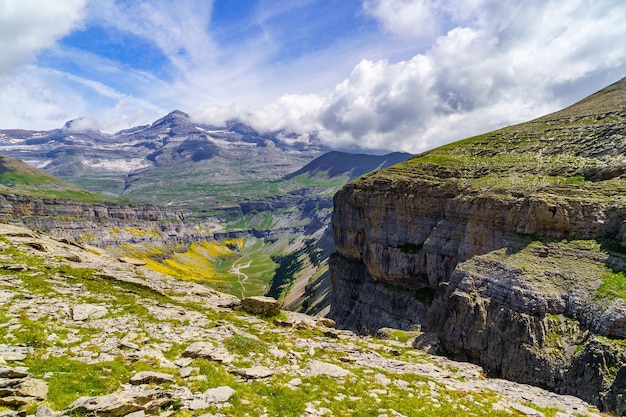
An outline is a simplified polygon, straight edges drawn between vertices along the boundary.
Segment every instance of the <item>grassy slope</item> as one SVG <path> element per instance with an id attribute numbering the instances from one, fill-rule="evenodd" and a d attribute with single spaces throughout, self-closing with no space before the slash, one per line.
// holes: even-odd
<path id="1" fill-rule="evenodd" d="M 454 182 L 465 193 L 475 193 L 504 195 L 538 193 L 548 196 L 568 196 L 579 199 L 589 198 L 614 203 L 622 201 L 626 186 L 626 181 L 619 176 L 625 172 L 624 155 L 626 151 L 626 138 L 620 133 L 626 125 L 626 78 L 561 111 L 527 122 L 463 140 L 423 153 L 408 161 L 365 177 L 402 178 L 418 178 L 422 180 Z"/>
<path id="2" fill-rule="evenodd" d="M 0 155 L 0 193 L 14 194 L 44 198 L 67 199 L 88 203 L 92 203 L 106 201 L 110 201 L 111 199 L 84 190 L 72 184 L 57 178 L 18 160 L 4 155 Z"/>

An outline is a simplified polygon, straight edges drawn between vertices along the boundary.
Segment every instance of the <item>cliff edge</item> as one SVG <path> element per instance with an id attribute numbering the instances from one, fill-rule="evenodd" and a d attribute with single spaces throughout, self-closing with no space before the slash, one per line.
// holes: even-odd
<path id="1" fill-rule="evenodd" d="M 626 136 L 626 78 L 563 110 L 525 123 L 447 145 L 422 154 L 406 162 L 364 176 L 346 185 L 334 198 L 333 230 L 337 250 L 330 262 L 333 287 L 333 300 L 330 315 L 340 327 L 372 334 L 382 327 L 419 328 L 425 333 L 415 344 L 438 345 L 441 352 L 480 364 L 490 375 L 532 384 L 561 393 L 576 395 L 606 410 L 626 414 L 626 300 Z"/>

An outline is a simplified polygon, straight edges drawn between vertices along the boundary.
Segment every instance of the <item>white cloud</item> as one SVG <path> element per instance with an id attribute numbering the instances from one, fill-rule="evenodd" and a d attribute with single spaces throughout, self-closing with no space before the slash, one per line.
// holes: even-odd
<path id="1" fill-rule="evenodd" d="M 134 1 L 130 2 L 114 0 L 99 0 L 90 3 L 88 11 L 91 18 L 119 31 L 131 33 L 142 38 L 152 41 L 177 68 L 183 72 L 201 65 L 205 65 L 213 59 L 217 50 L 215 45 L 208 32 L 210 22 L 213 0 L 188 0 L 183 3 L 169 0 Z"/>
<path id="2" fill-rule="evenodd" d="M 80 98 L 68 96 L 55 87 L 56 77 L 51 72 L 31 66 L 21 67 L 19 74 L 11 76 L 7 75 L 0 75 L 0 106 L 3 110 L 0 114 L 0 127 L 9 128 L 50 129 L 61 127 L 65 121 L 85 114 L 86 104 Z"/>
<path id="3" fill-rule="evenodd" d="M 83 17 L 83 10 L 87 0 L 73 0 L 53 1 L 45 0 L 5 0 L 0 3 L 0 50 L 2 54 L 0 58 L 0 73 L 11 71 L 20 66 L 29 63 L 34 57 L 36 52 L 44 48 L 53 46 L 57 40 L 65 35 L 80 24 Z"/>
<path id="4" fill-rule="evenodd" d="M 78 118 L 80 119 L 75 119 L 66 123 L 63 129 L 68 132 L 77 132 L 94 131 L 98 131 L 99 127 L 96 121 L 88 118 Z"/>
<path id="5" fill-rule="evenodd" d="M 291 128 L 297 133 L 315 130 L 324 144 L 336 148 L 353 149 L 422 151 L 435 146 L 543 115 L 571 103 L 560 98 L 564 90 L 581 90 L 588 78 L 605 79 L 607 84 L 626 74 L 626 43 L 617 40 L 626 39 L 626 4 L 618 1 L 571 1 L 533 2 L 522 5 L 492 0 L 468 2 L 444 2 L 436 7 L 425 1 L 394 1 L 366 1 L 364 8 L 391 28 L 394 23 L 398 35 L 419 36 L 403 28 L 403 16 L 414 16 L 419 23 L 420 16 L 439 16 L 439 26 L 455 24 L 446 34 L 439 36 L 429 49 L 406 60 L 393 63 L 383 60 L 362 60 L 347 79 L 337 85 L 332 94 L 315 98 L 314 105 L 306 105 L 303 96 L 286 96 L 256 113 L 251 123 L 266 128 Z"/>
<path id="6" fill-rule="evenodd" d="M 440 20 L 438 10 L 436 9 L 438 2 L 431 0 L 370 0 L 364 2 L 363 9 L 366 13 L 378 19 L 385 30 L 398 36 L 410 38 L 430 38 L 436 35 L 440 29 Z"/>
<path id="7" fill-rule="evenodd" d="M 296 132 L 312 131 L 318 129 L 317 118 L 322 106 L 323 102 L 319 96 L 312 94 L 306 95 L 285 95 L 281 97 L 276 101 L 261 109 L 244 116 L 243 118 L 255 128 L 264 132 L 271 131 L 286 130 Z"/>

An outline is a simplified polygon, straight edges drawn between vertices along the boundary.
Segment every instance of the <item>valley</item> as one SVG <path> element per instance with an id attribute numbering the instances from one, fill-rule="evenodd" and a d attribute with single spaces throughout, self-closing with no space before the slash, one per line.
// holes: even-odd
<path id="1" fill-rule="evenodd" d="M 298 288 L 306 288 L 309 280 L 320 278 L 316 286 L 318 295 L 309 300 L 304 290 L 290 296 L 292 309 L 315 304 L 315 311 L 328 311 L 330 291 L 327 259 L 333 248 L 329 230 L 333 194 L 348 181 L 364 173 L 407 159 L 411 155 L 399 153 L 382 156 L 360 155 L 324 150 L 319 146 L 286 145 L 270 135 L 260 135 L 248 126 L 236 121 L 228 122 L 226 126 L 214 127 L 195 123 L 184 112 L 174 111 L 149 125 L 136 127 L 111 135 L 89 130 L 77 130 L 77 121 L 69 121 L 63 128 L 46 132 L 24 131 L 0 131 L 0 152 L 27 162 L 73 184 L 76 190 L 91 191 L 92 198 L 130 204 L 142 204 L 167 214 L 143 224 L 115 220 L 105 213 L 95 222 L 79 226 L 80 214 L 61 213 L 53 208 L 47 215 L 57 219 L 54 223 L 30 220 L 23 224 L 40 228 L 59 236 L 110 249 L 121 255 L 135 257 L 153 269 L 186 280 L 194 280 L 233 294 L 260 295 L 270 292 L 275 298 L 285 297 L 299 278 Z M 246 266 L 235 270 L 239 258 L 246 259 Z M 54 197 L 49 186 L 45 192 Z M 242 273 L 249 278 L 242 282 Z"/>
<path id="2" fill-rule="evenodd" d="M 427 415 L 440 406 L 449 415 L 598 415 L 598 410 L 624 414 L 626 293 L 625 289 L 624 121 L 626 117 L 626 78 L 559 112 L 411 156 L 407 154 L 362 155 L 287 146 L 235 123 L 224 129 L 197 126 L 178 110 L 151 124 L 108 136 L 95 132 L 75 132 L 71 126 L 52 132 L 1 131 L 2 151 L 49 171 L 45 172 L 5 155 L 2 160 L 0 209 L 5 230 L 6 309 L 0 312 L 7 352 L 19 352 L 17 367 L 2 371 L 42 388 L 46 378 L 59 391 L 50 357 L 62 357 L 64 363 L 106 364 L 113 385 L 92 390 L 103 395 L 84 400 L 64 393 L 37 394 L 20 408 L 44 398 L 56 409 L 101 416 L 112 394 L 130 398 L 131 406 L 110 413 L 118 415 L 153 407 L 164 413 L 187 415 L 196 408 L 245 416 L 246 406 L 254 404 L 259 415 L 281 415 L 261 392 L 268 389 L 287 397 L 310 377 L 311 391 L 298 393 L 293 415 L 353 415 L 355 405 L 341 405 L 346 397 L 361 400 L 372 383 L 380 385 L 358 411 L 372 410 L 373 401 L 392 415 Z M 207 376 L 217 369 L 201 360 L 220 363 L 219 378 L 228 381 L 228 400 L 213 402 L 211 389 L 188 376 Z M 104 341 L 73 326 L 75 321 L 93 320 L 96 327 L 106 325 L 118 329 Z M 278 302 L 286 309 L 267 318 L 246 308 L 241 301 Z M 37 338 L 48 315 L 63 324 L 43 341 Z M 62 301 L 39 302 L 46 315 L 34 314 L 31 290 Z M 127 388 L 123 381 L 131 378 L 148 384 L 138 392 Z M 241 387 L 239 379 L 263 381 L 251 391 Z M 335 379 L 319 394 L 321 375 Z M 146 360 L 160 372 L 147 375 Z M 136 351 L 149 344 L 148 359 Z M 472 393 L 465 403 L 456 393 Z M 331 391 L 336 401 L 323 403 Z M 22 373 L 20 362 L 34 371 Z M 474 364 L 448 361 L 444 356 Z"/>

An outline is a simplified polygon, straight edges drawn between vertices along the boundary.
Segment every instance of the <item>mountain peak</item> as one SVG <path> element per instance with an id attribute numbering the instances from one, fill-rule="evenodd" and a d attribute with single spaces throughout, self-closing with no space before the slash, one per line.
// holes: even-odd
<path id="1" fill-rule="evenodd" d="M 95 121 L 85 118 L 77 118 L 79 119 L 74 119 L 66 122 L 63 128 L 64 131 L 71 132 L 75 132 L 100 131 Z"/>
<path id="2" fill-rule="evenodd" d="M 174 110 L 165 116 L 159 119 L 152 124 L 153 127 L 165 124 L 185 122 L 189 122 L 190 119 L 188 114 L 179 110 Z"/>
<path id="3" fill-rule="evenodd" d="M 164 117 L 169 118 L 176 118 L 189 119 L 189 115 L 186 113 L 179 110 L 174 110 Z"/>

